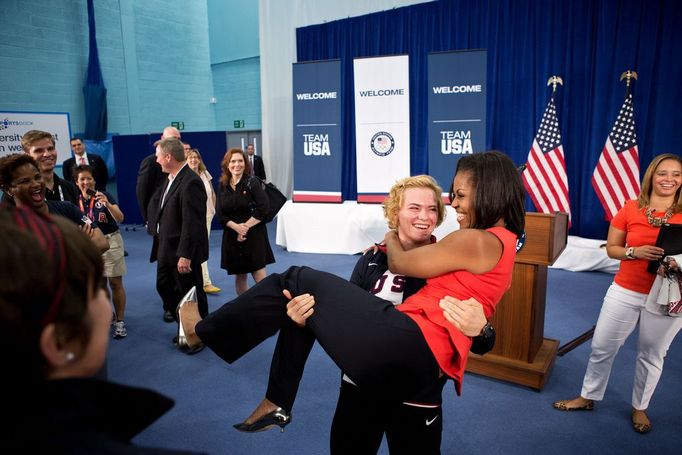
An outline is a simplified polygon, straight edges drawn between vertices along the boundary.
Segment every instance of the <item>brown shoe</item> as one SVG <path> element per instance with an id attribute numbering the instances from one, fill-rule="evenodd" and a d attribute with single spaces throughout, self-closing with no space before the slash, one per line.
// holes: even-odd
<path id="1" fill-rule="evenodd" d="M 642 434 L 647 433 L 652 430 L 652 425 L 647 415 L 645 410 L 639 410 L 633 409 L 631 415 L 631 419 L 634 431 Z"/>
<path id="2" fill-rule="evenodd" d="M 572 399 L 570 400 L 563 400 L 554 402 L 553 405 L 554 408 L 562 411 L 574 411 L 583 410 L 590 411 L 594 409 L 594 404 L 593 400 L 588 400 L 582 405 L 575 406 L 568 404 L 576 399 Z"/>

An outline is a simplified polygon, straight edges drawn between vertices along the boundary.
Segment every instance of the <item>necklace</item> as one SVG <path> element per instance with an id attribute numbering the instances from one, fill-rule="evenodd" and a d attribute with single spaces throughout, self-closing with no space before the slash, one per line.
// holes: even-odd
<path id="1" fill-rule="evenodd" d="M 650 225 L 655 227 L 659 227 L 663 224 L 667 223 L 673 212 L 671 207 L 668 208 L 662 217 L 654 217 L 653 215 L 654 209 L 651 207 L 646 207 L 645 214 L 647 220 Z"/>

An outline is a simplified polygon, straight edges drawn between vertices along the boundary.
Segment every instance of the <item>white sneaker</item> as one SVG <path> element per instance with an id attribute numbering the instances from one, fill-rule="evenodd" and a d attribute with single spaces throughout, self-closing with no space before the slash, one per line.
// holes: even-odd
<path id="1" fill-rule="evenodd" d="M 122 321 L 117 321 L 113 324 L 114 328 L 113 338 L 118 339 L 123 338 L 127 336 L 127 331 L 126 327 L 125 322 L 121 320 Z"/>

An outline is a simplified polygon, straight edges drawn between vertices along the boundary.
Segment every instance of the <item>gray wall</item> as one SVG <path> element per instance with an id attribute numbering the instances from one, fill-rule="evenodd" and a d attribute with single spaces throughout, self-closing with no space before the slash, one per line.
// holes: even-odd
<path id="1" fill-rule="evenodd" d="M 258 1 L 228 0 L 208 0 L 209 34 L 211 63 L 216 100 L 215 111 L 216 128 L 223 130 L 234 130 L 234 120 L 243 120 L 245 130 L 260 130 L 262 126 L 261 119 L 260 77 Z"/>
<path id="2" fill-rule="evenodd" d="M 260 129 L 260 96 L 258 42 L 258 2 L 188 0 L 95 0 L 98 45 L 104 80 L 108 91 L 109 132 L 132 134 L 158 131 L 172 121 L 183 121 L 186 131 L 201 131 L 232 128 L 232 120 L 245 120 L 247 129 Z M 72 133 L 82 132 L 85 126 L 82 89 L 87 67 L 88 53 L 87 9 L 85 0 L 2 0 L 0 11 L 0 103 L 0 111 L 70 112 Z M 209 47 L 209 14 L 213 28 L 218 27 L 218 45 Z M 223 17 L 240 19 L 225 28 Z M 209 5 L 220 4 L 220 9 L 209 12 Z M 212 48 L 220 60 L 211 61 Z M 214 95 L 218 101 L 215 105 L 209 102 Z"/>

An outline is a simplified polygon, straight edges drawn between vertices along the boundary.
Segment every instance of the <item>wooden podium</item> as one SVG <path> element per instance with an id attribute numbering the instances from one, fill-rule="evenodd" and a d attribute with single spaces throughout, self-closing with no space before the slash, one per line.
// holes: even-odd
<path id="1" fill-rule="evenodd" d="M 526 386 L 539 390 L 543 388 L 553 366 L 559 344 L 558 340 L 544 338 L 544 325 L 547 276 L 547 266 L 553 264 L 566 246 L 567 239 L 568 217 L 566 213 L 557 212 L 552 214 L 526 213 L 526 244 L 516 256 L 511 286 L 498 305 L 494 316 L 491 320 L 496 332 L 496 346 L 483 357 L 469 352 L 467 371 Z"/>

